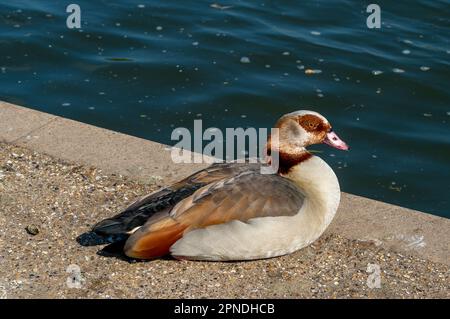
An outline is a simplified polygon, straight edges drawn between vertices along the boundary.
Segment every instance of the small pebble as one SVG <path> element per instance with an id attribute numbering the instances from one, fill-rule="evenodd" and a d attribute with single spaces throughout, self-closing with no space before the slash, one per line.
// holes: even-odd
<path id="1" fill-rule="evenodd" d="M 40 231 L 38 227 L 34 225 L 29 225 L 25 228 L 27 232 L 27 233 L 34 236 L 38 234 Z"/>

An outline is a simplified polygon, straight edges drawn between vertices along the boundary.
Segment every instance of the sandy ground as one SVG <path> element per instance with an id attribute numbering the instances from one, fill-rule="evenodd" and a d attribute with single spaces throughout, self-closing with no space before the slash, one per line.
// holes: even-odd
<path id="1" fill-rule="evenodd" d="M 103 246 L 81 246 L 76 239 L 85 232 L 98 220 L 113 215 L 136 198 L 163 185 L 163 181 L 150 179 L 146 185 L 115 175 L 105 175 L 96 168 L 73 165 L 51 157 L 11 145 L 0 143 L 0 298 L 206 298 L 283 298 L 287 297 L 340 298 L 356 297 L 385 298 L 450 298 L 450 272 L 447 266 L 382 249 L 372 242 L 349 240 L 335 234 L 327 233 L 311 246 L 288 256 L 261 261 L 224 263 L 177 261 L 169 258 L 147 262 L 137 262 L 123 257 L 102 252 Z M 379 265 L 380 272 L 380 288 L 376 288 L 376 269 Z"/>

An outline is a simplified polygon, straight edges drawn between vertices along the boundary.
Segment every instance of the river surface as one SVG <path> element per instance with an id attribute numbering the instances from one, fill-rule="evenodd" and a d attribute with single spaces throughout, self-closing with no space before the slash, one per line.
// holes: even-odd
<path id="1" fill-rule="evenodd" d="M 0 99 L 98 126 L 172 145 L 171 134 L 175 127 L 192 128 L 194 119 L 203 119 L 203 127 L 271 127 L 280 115 L 298 109 L 313 109 L 327 116 L 336 131 L 352 148 L 348 153 L 321 146 L 312 147 L 335 169 L 344 191 L 450 218 L 450 80 L 450 2 L 441 0 L 377 1 L 381 9 L 381 29 L 369 29 L 366 24 L 368 1 L 323 0 L 319 1 L 90 1 L 73 0 L 81 7 L 81 29 L 69 29 L 66 25 L 66 6 L 72 2 L 39 0 L 35 1 L 0 1 Z"/>

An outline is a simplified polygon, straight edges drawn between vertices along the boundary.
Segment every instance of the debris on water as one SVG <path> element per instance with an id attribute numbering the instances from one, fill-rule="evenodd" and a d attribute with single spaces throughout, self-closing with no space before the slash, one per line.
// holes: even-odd
<path id="1" fill-rule="evenodd" d="M 321 33 L 317 31 L 312 31 L 310 32 L 312 35 L 316 35 L 317 36 L 321 35 Z"/>
<path id="2" fill-rule="evenodd" d="M 158 26 L 157 25 L 156 30 L 159 31 L 163 30 L 163 27 L 162 26 Z"/>
<path id="3" fill-rule="evenodd" d="M 392 186 L 396 184 L 395 183 L 390 185 L 389 185 L 388 189 L 393 190 L 397 192 L 401 192 L 402 191 L 402 187 L 400 186 Z"/>
<path id="4" fill-rule="evenodd" d="M 381 88 L 378 88 L 376 92 L 378 94 L 382 93 L 381 92 Z"/>
<path id="5" fill-rule="evenodd" d="M 302 65 L 297 65 L 297 67 L 296 65 L 297 69 L 302 70 L 304 69 L 304 66 Z"/>
<path id="6" fill-rule="evenodd" d="M 25 228 L 26 230 L 29 234 L 34 236 L 38 234 L 40 230 L 39 229 L 37 226 L 33 225 L 29 225 Z"/>
<path id="7" fill-rule="evenodd" d="M 214 3 L 209 6 L 212 8 L 222 10 L 226 10 L 231 8 L 234 6 L 224 6 L 217 3 Z"/>
<path id="8" fill-rule="evenodd" d="M 195 41 L 196 42 L 192 42 L 193 47 L 194 46 L 198 46 L 199 44 L 199 42 Z"/>
<path id="9" fill-rule="evenodd" d="M 423 113 L 423 116 L 426 117 L 432 117 L 432 114 L 430 113 Z"/>
<path id="10" fill-rule="evenodd" d="M 420 70 L 425 72 L 426 71 L 430 70 L 430 67 L 425 66 L 421 66 L 420 69 Z"/>
<path id="11" fill-rule="evenodd" d="M 305 74 L 310 75 L 314 74 L 318 74 L 322 73 L 322 70 L 318 69 L 306 69 L 305 72 Z"/>
<path id="12" fill-rule="evenodd" d="M 398 68 L 395 68 L 391 70 L 395 73 L 402 73 L 406 72 L 402 69 Z"/>
<path id="13" fill-rule="evenodd" d="M 414 43 L 410 40 L 406 39 L 402 41 L 405 43 L 408 44 L 412 44 Z"/>
<path id="14" fill-rule="evenodd" d="M 61 104 L 61 105 L 66 107 L 71 105 L 71 103 L 65 102 Z"/>
<path id="15" fill-rule="evenodd" d="M 138 4 L 137 7 L 140 8 L 145 8 L 145 5 L 143 4 Z"/>
<path id="16" fill-rule="evenodd" d="M 286 51 L 282 53 L 284 56 L 289 56 L 290 54 L 290 52 Z"/>
<path id="17" fill-rule="evenodd" d="M 241 56 L 240 62 L 242 63 L 246 63 L 244 64 L 250 63 L 250 59 L 248 57 L 244 56 L 242 58 Z"/>
<path id="18" fill-rule="evenodd" d="M 406 55 L 410 54 L 412 52 L 409 50 L 403 50 L 402 53 Z"/>
<path id="19" fill-rule="evenodd" d="M 374 70 L 373 69 L 372 74 L 376 76 L 381 74 L 384 72 L 379 70 Z"/>
<path id="20" fill-rule="evenodd" d="M 270 64 L 266 64 L 265 67 L 266 68 L 270 68 L 272 66 Z"/>

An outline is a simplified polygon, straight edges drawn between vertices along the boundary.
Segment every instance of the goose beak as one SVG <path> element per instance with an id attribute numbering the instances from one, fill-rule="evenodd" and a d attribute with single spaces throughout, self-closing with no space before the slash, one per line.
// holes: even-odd
<path id="1" fill-rule="evenodd" d="M 349 150 L 349 146 L 337 136 L 337 134 L 333 131 L 331 131 L 327 133 L 326 137 L 323 142 L 324 143 L 334 148 L 341 150 Z"/>

